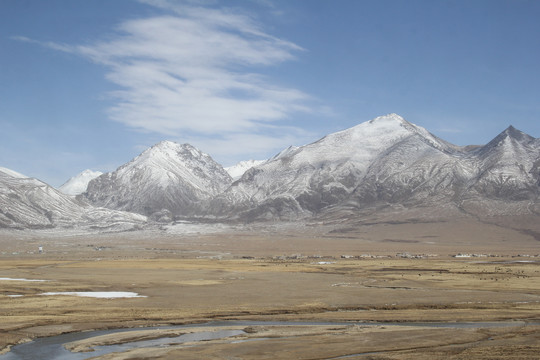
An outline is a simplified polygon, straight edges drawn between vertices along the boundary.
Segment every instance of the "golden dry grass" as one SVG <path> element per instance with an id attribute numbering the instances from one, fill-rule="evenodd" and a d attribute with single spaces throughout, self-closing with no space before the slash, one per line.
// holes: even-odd
<path id="1" fill-rule="evenodd" d="M 246 233 L 192 236 L 144 237 L 114 236 L 35 239 L 31 238 L 19 240 L 0 238 L 0 244 L 7 250 L 0 257 L 0 277 L 50 280 L 46 282 L 0 281 L 0 347 L 5 349 L 10 345 L 34 337 L 88 329 L 127 327 L 143 325 L 194 323 L 218 319 L 232 319 L 347 322 L 355 321 L 411 322 L 466 321 L 540 321 L 540 258 L 515 257 L 519 254 L 540 252 L 537 241 L 511 230 L 505 230 L 493 238 L 481 237 L 467 248 L 465 238 L 452 245 L 445 243 L 447 224 L 439 224 L 442 233 L 436 233 L 434 224 L 401 235 L 402 239 L 421 239 L 413 243 L 381 240 L 398 238 L 396 226 L 371 235 L 355 233 L 351 236 L 322 234 L 316 235 Z M 351 328 L 314 333 L 314 328 L 301 334 L 235 344 L 216 341 L 190 348 L 137 351 L 114 358 L 212 358 L 273 359 L 306 358 L 329 358 L 344 355 L 375 352 L 358 358 L 426 359 L 430 358 L 502 358 L 516 354 L 525 359 L 533 359 L 538 349 L 538 327 L 530 326 L 480 329 L 373 328 L 367 329 Z M 45 292 L 62 291 L 132 291 L 148 297 L 124 299 L 102 299 L 67 296 L 41 296 Z M 448 256 L 458 252 L 494 253 L 496 257 L 457 259 Z M 436 256 L 419 259 L 399 258 L 396 253 L 405 251 Z M 372 258 L 341 259 L 339 254 L 358 255 L 366 253 L 379 256 Z M 37 244 L 45 244 L 46 254 L 32 253 Z M 294 253 L 324 256 L 293 258 Z M 489 226 L 486 237 L 496 232 Z M 514 236 L 511 245 L 507 244 L 508 236 Z"/>

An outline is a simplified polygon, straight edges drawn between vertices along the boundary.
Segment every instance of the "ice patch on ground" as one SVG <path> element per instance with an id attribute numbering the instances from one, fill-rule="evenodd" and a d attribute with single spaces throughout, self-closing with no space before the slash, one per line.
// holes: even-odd
<path id="1" fill-rule="evenodd" d="M 108 292 L 49 292 L 40 294 L 40 295 L 49 296 L 61 295 L 72 296 L 86 297 L 101 298 L 111 299 L 116 298 L 133 298 L 146 297 L 148 296 L 139 295 L 138 293 L 130 292 L 121 292 L 112 291 Z"/>
<path id="2" fill-rule="evenodd" d="M 233 225 L 222 223 L 211 223 L 203 224 L 205 223 L 182 222 L 176 222 L 176 223 L 163 226 L 163 229 L 169 234 L 181 234 L 185 235 L 194 234 L 207 234 L 218 233 L 233 230 L 237 228 Z"/>
<path id="3" fill-rule="evenodd" d="M 45 282 L 50 280 L 41 280 L 33 279 L 15 278 L 0 278 L 0 281 L 16 281 L 33 282 Z"/>

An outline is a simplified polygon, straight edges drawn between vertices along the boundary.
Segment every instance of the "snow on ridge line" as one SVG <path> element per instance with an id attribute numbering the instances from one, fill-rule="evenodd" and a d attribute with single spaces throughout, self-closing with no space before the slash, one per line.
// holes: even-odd
<path id="1" fill-rule="evenodd" d="M 0 167 L 0 172 L 15 178 L 30 178 L 27 176 L 10 169 L 4 167 Z"/>
<path id="2" fill-rule="evenodd" d="M 248 160 L 244 161 L 241 161 L 233 166 L 225 167 L 224 170 L 235 180 L 239 179 L 245 172 L 251 168 L 262 164 L 266 162 L 268 160 Z"/>
<path id="3" fill-rule="evenodd" d="M 54 296 L 58 295 L 75 296 L 83 297 L 104 298 L 109 299 L 120 298 L 139 298 L 143 297 L 146 298 L 147 296 L 137 294 L 139 293 L 129 292 L 113 291 L 105 292 L 94 292 L 88 291 L 86 292 L 48 292 L 39 294 L 45 296 Z"/>

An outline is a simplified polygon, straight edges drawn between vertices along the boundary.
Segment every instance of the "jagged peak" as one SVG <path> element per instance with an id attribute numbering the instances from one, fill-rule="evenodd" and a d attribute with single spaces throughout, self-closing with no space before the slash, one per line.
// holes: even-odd
<path id="1" fill-rule="evenodd" d="M 141 155 L 143 158 L 147 156 L 158 156 L 165 155 L 177 157 L 180 154 L 190 157 L 199 158 L 207 158 L 210 156 L 203 152 L 194 146 L 190 144 L 186 143 L 181 144 L 173 141 L 167 140 L 163 140 L 144 151 Z"/>
<path id="2" fill-rule="evenodd" d="M 159 150 L 176 149 L 174 150 L 181 149 L 186 149 L 191 150 L 193 149 L 198 150 L 193 146 L 187 143 L 185 143 L 181 144 L 173 141 L 167 140 L 162 140 L 156 144 L 149 148 L 150 149 Z"/>
<path id="3" fill-rule="evenodd" d="M 506 136 L 520 141 L 524 140 L 528 142 L 529 141 L 533 140 L 535 139 L 531 136 L 523 132 L 511 125 L 509 127 L 502 132 L 502 134 L 506 135 Z"/>
<path id="4" fill-rule="evenodd" d="M 489 149 L 503 142 L 508 139 L 516 140 L 521 143 L 527 143 L 535 139 L 531 136 L 515 128 L 515 127 L 511 125 L 503 131 L 487 144 L 483 147 L 486 149 Z"/>
<path id="5" fill-rule="evenodd" d="M 525 145 L 535 140 L 535 138 L 515 128 L 515 127 L 511 125 L 503 131 L 488 143 L 479 149 L 479 154 L 489 154 L 491 150 L 497 147 L 504 145 L 504 148 L 512 148 L 518 144 Z"/>
<path id="6" fill-rule="evenodd" d="M 369 121 L 369 123 L 383 122 L 388 122 L 392 121 L 396 122 L 400 124 L 409 124 L 403 117 L 395 113 L 390 113 L 385 115 L 379 116 Z"/>
<path id="7" fill-rule="evenodd" d="M 163 140 L 152 146 L 155 147 L 161 147 L 172 146 L 176 146 L 180 145 L 179 143 L 169 140 Z"/>

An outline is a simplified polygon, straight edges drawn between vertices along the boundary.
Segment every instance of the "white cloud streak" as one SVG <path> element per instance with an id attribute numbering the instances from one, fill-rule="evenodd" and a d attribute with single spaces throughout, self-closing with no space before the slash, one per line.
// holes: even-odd
<path id="1" fill-rule="evenodd" d="M 169 14 L 126 21 L 119 25 L 116 34 L 105 41 L 68 48 L 64 45 L 45 44 L 59 50 L 78 53 L 109 69 L 106 79 L 119 86 L 119 90 L 111 93 L 116 102 L 108 111 L 111 119 L 136 129 L 175 136 L 188 132 L 200 135 L 229 134 L 251 132 L 263 132 L 268 124 L 289 118 L 295 112 L 310 112 L 311 97 L 298 89 L 276 86 L 255 71 L 259 67 L 273 66 L 295 58 L 295 53 L 304 50 L 293 43 L 268 35 L 248 16 L 221 9 L 207 8 L 158 0 L 154 1 L 142 1 L 166 10 Z"/>
<path id="2" fill-rule="evenodd" d="M 273 151 L 305 139 L 308 134 L 286 122 L 299 112 L 309 113 L 314 111 L 314 99 L 298 89 L 274 85 L 268 78 L 260 74 L 261 69 L 295 59 L 297 53 L 304 51 L 300 46 L 267 34 L 250 15 L 220 8 L 198 6 L 197 1 L 177 2 L 166 0 L 139 0 L 164 11 L 161 15 L 124 21 L 104 40 L 83 45 L 69 45 L 50 42 L 41 42 L 24 37 L 12 37 L 16 40 L 38 44 L 60 51 L 76 54 L 106 67 L 106 79 L 119 87 L 109 94 L 115 103 L 108 110 L 109 118 L 137 130 L 165 135 L 180 141 L 193 140 L 196 144 L 202 144 L 205 152 L 217 151 L 229 159 L 243 151 L 244 157 Z"/>
<path id="3" fill-rule="evenodd" d="M 74 53 L 76 52 L 75 48 L 71 46 L 63 44 L 59 44 L 54 42 L 43 42 L 28 38 L 29 37 L 21 36 L 11 36 L 10 39 L 18 41 L 23 42 L 34 44 L 36 44 L 56 50 L 65 52 Z"/>

